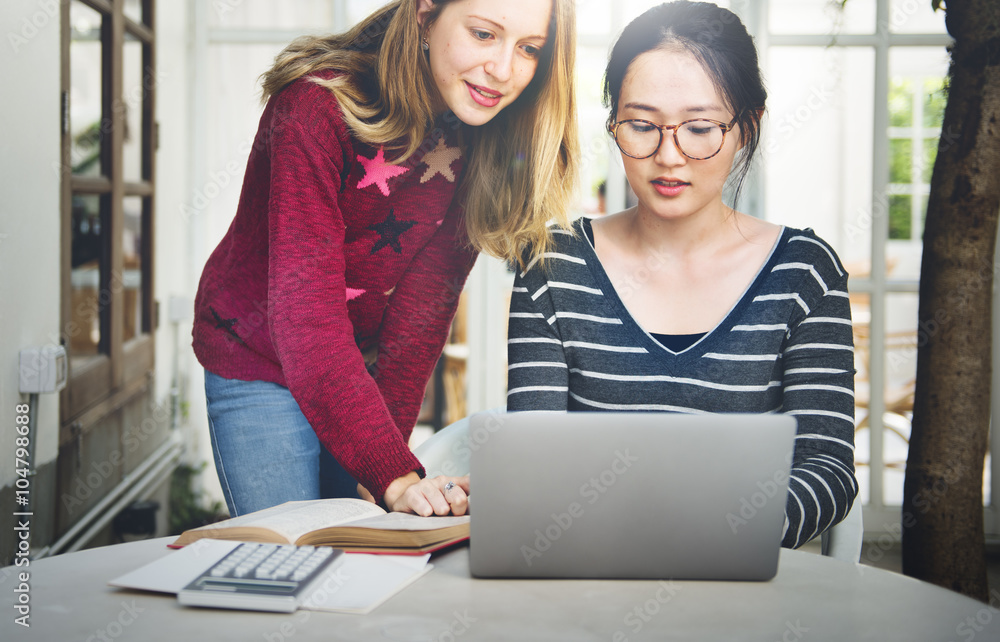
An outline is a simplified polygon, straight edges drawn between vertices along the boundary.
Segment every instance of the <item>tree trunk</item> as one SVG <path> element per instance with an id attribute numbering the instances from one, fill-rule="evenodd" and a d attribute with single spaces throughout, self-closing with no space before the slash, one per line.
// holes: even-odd
<path id="1" fill-rule="evenodd" d="M 996 0 L 947 0 L 946 25 L 955 42 L 951 52 L 949 95 L 932 180 L 924 236 L 920 286 L 917 377 L 912 429 L 904 488 L 903 525 L 903 573 L 985 601 L 988 597 L 983 520 L 983 471 L 990 417 L 993 261 L 1000 201 L 1000 3 Z"/>

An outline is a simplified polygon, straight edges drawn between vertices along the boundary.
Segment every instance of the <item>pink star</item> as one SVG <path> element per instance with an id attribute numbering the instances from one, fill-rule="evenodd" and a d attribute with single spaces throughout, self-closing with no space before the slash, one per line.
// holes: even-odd
<path id="1" fill-rule="evenodd" d="M 360 155 L 356 158 L 364 165 L 366 173 L 365 177 L 358 183 L 357 188 L 362 189 L 373 184 L 377 185 L 384 196 L 390 196 L 390 190 L 387 183 L 389 179 L 409 171 L 409 168 L 389 164 L 384 161 L 384 148 L 380 147 L 376 156 L 373 160 Z"/>
<path id="2" fill-rule="evenodd" d="M 366 290 L 362 289 L 346 288 L 346 300 L 350 301 L 360 296 L 366 292 Z"/>

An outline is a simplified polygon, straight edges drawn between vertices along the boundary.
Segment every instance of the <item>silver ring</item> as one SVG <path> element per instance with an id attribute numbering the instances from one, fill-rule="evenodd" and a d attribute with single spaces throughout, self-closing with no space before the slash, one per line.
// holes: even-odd
<path id="1" fill-rule="evenodd" d="M 445 484 L 443 491 L 445 494 L 456 486 L 455 482 L 450 481 Z"/>

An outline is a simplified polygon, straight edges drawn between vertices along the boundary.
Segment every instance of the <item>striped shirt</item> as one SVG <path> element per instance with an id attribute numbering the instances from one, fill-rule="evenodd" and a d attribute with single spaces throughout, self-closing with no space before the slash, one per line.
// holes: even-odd
<path id="1" fill-rule="evenodd" d="M 846 272 L 832 248 L 810 231 L 784 228 L 768 259 L 746 291 L 721 323 L 684 351 L 674 352 L 661 345 L 629 315 L 584 233 L 582 219 L 575 224 L 576 235 L 554 229 L 555 245 L 545 256 L 544 269 L 533 264 L 515 277 L 509 318 L 507 410 L 656 411 L 691 413 L 785 413 L 796 416 L 797 430 L 781 545 L 795 549 L 845 518 L 859 489 L 854 474 L 854 354 Z"/>

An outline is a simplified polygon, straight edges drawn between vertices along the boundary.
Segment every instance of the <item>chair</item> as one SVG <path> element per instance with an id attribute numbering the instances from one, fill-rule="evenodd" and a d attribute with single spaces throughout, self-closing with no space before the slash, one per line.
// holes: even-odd
<path id="1" fill-rule="evenodd" d="M 856 498 L 852 508 L 841 522 L 821 534 L 821 551 L 823 555 L 847 562 L 858 563 L 861 557 L 863 538 L 863 528 L 862 507 L 860 499 Z"/>
<path id="2" fill-rule="evenodd" d="M 469 473 L 469 457 L 472 451 L 468 446 L 470 418 L 465 417 L 447 426 L 436 432 L 413 450 L 414 454 L 424 467 L 428 477 L 441 475 L 454 476 L 461 476 Z"/>
<path id="3" fill-rule="evenodd" d="M 474 445 L 470 444 L 469 426 L 471 422 L 468 416 L 440 430 L 419 445 L 413 452 L 425 468 L 428 478 L 439 475 L 458 476 L 469 474 L 469 459 Z M 860 561 L 863 536 L 862 505 L 857 499 L 845 519 L 821 534 L 821 550 L 823 555 L 854 563 Z M 502 406 L 489 412 L 501 413 L 506 410 Z"/>

